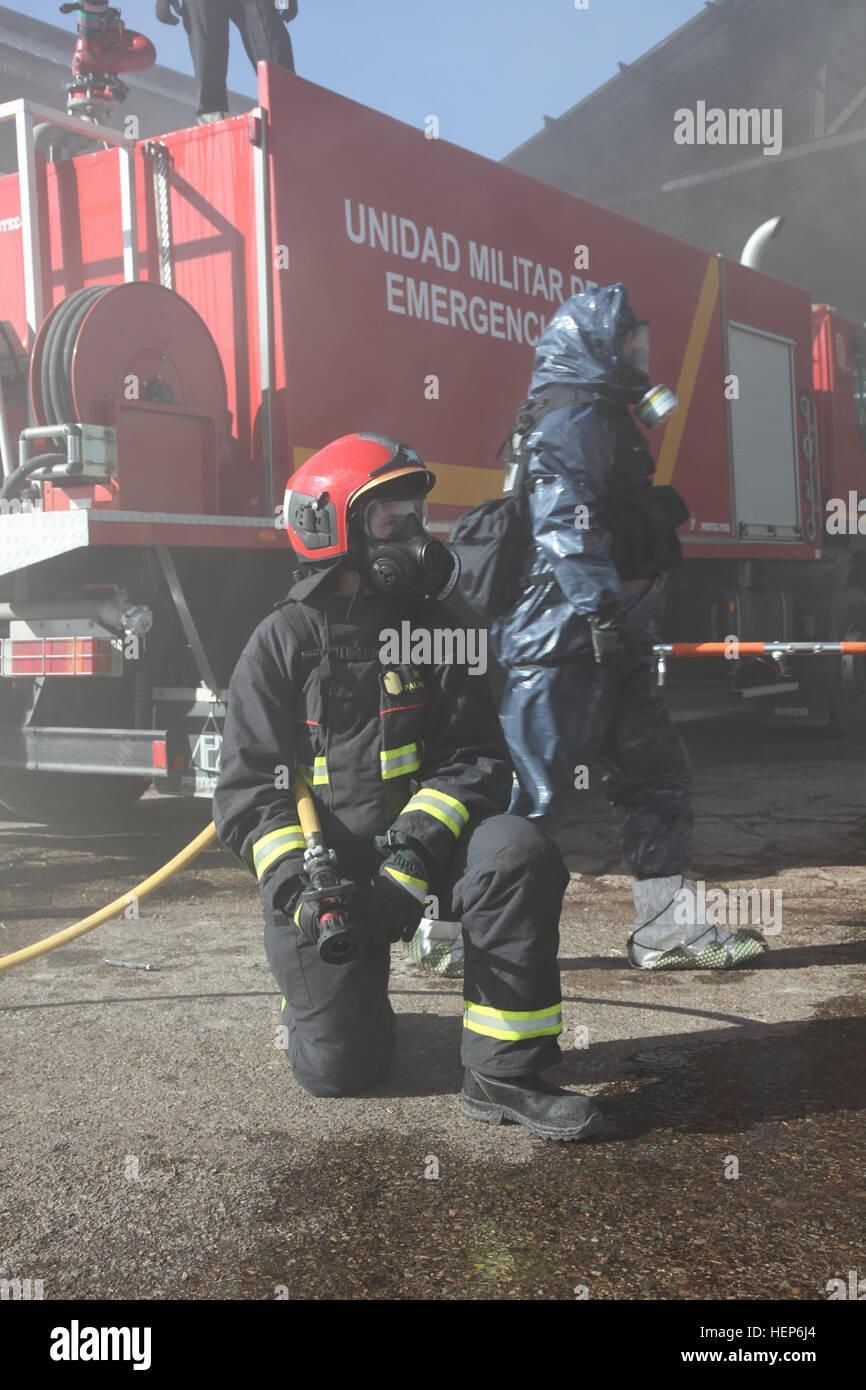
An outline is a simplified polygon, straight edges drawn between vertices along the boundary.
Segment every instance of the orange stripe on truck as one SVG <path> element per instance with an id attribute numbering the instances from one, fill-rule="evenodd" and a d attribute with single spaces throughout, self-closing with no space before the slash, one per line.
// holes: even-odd
<path id="1" fill-rule="evenodd" d="M 689 409 L 713 315 L 719 294 L 719 259 L 714 255 L 708 262 L 690 331 L 676 388 L 680 406 L 667 424 L 654 479 L 655 484 L 669 484 L 675 469 L 680 445 L 687 421 Z"/>

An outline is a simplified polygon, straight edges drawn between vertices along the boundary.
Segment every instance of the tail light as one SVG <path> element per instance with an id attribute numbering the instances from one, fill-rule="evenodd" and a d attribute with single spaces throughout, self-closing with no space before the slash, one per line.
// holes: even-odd
<path id="1" fill-rule="evenodd" d="M 41 638 L 19 639 L 7 638 L 0 640 L 0 673 L 3 677 L 28 676 L 89 676 L 114 674 L 114 649 L 110 641 L 94 637 L 71 636 L 62 638 Z"/>

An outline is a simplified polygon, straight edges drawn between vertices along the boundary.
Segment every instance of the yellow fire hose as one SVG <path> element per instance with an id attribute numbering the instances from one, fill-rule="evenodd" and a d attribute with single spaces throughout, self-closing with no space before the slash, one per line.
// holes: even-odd
<path id="1" fill-rule="evenodd" d="M 120 914 L 128 906 L 153 892 L 171 877 L 185 867 L 216 839 L 216 827 L 212 822 L 178 854 L 158 870 L 135 887 L 100 910 L 75 924 L 40 941 L 0 958 L 0 972 L 40 956 L 97 927 L 107 920 Z"/>
<path id="2" fill-rule="evenodd" d="M 313 848 L 316 842 L 321 840 L 321 827 L 312 794 L 300 775 L 296 771 L 294 779 L 294 792 L 302 830 L 309 848 Z"/>

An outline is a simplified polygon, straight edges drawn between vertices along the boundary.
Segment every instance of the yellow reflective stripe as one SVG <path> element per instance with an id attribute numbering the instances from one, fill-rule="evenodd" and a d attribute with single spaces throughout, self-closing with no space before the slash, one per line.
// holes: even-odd
<path id="1" fill-rule="evenodd" d="M 408 875 L 390 866 L 385 866 L 385 872 L 398 881 L 417 899 L 423 903 L 426 899 L 428 888 L 426 881 Z"/>
<path id="2" fill-rule="evenodd" d="M 253 852 L 254 856 L 258 854 L 261 849 L 274 842 L 276 839 L 292 832 L 299 836 L 303 839 L 302 828 L 298 823 L 293 825 L 283 826 L 269 832 L 258 840 L 253 843 Z"/>
<path id="3" fill-rule="evenodd" d="M 411 803 L 405 810 L 422 811 L 432 816 L 448 827 L 457 838 L 461 833 L 462 827 L 443 811 L 439 808 L 434 806 L 428 806 L 421 802 L 416 804 Z"/>
<path id="4" fill-rule="evenodd" d="M 303 779 L 309 787 L 315 786 L 329 785 L 329 777 L 326 756 L 317 756 L 313 767 L 306 765 L 299 768 Z"/>
<path id="5" fill-rule="evenodd" d="M 410 743 L 399 748 L 380 751 L 381 779 L 386 780 L 398 776 L 405 775 L 420 768 L 420 753 L 417 743 Z"/>
<path id="6" fill-rule="evenodd" d="M 265 871 L 270 865 L 286 855 L 304 850 L 306 846 L 305 840 L 295 840 L 275 848 L 256 864 L 256 872 L 259 882 Z"/>
<path id="7" fill-rule="evenodd" d="M 420 760 L 416 758 L 414 761 L 386 770 L 384 767 L 381 772 L 381 780 L 389 780 L 399 776 L 403 776 L 420 768 Z"/>
<path id="8" fill-rule="evenodd" d="M 537 1019 L 561 1015 L 561 1003 L 554 1004 L 543 1009 L 534 1011 L 505 1011 L 478 1004 L 464 999 L 464 1009 L 470 1009 L 475 1013 L 482 1014 L 494 1019 L 517 1020 Z"/>
<path id="9" fill-rule="evenodd" d="M 258 880 L 260 881 L 265 870 L 274 862 L 288 853 L 306 849 L 306 840 L 299 825 L 278 828 L 268 833 L 253 844 L 253 866 Z"/>
<path id="10" fill-rule="evenodd" d="M 413 742 L 406 745 L 396 748 L 380 752 L 380 760 L 385 761 L 403 754 L 417 752 L 417 744 Z"/>
<path id="11" fill-rule="evenodd" d="M 499 1029 L 493 1028 L 478 1024 L 466 1016 L 463 1022 L 464 1028 L 482 1035 L 505 1041 L 514 1041 L 548 1035 L 559 1035 L 562 1031 L 561 1023 L 548 1027 L 516 1031 L 517 1030 Z"/>
<path id="12" fill-rule="evenodd" d="M 477 1033 L 502 1040 L 516 1040 L 547 1035 L 556 1035 L 562 1032 L 561 1005 L 556 1005 L 535 1011 L 501 1011 L 464 1000 L 464 1027 Z"/>
<path id="13" fill-rule="evenodd" d="M 462 832 L 463 825 L 434 801 L 429 800 L 430 794 L 426 789 L 416 793 L 409 801 L 401 814 L 406 814 L 416 812 L 423 812 L 435 818 L 448 827 L 457 839 Z"/>
<path id="14" fill-rule="evenodd" d="M 437 789 L 424 787 L 419 790 L 419 794 L 431 797 L 444 803 L 456 811 L 465 824 L 469 821 L 469 813 L 466 807 L 458 800 Z"/>

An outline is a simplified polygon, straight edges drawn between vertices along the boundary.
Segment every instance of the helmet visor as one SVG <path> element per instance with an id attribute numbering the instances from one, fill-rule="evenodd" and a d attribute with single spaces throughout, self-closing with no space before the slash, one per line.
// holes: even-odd
<path id="1" fill-rule="evenodd" d="M 366 535 L 376 540 L 386 540 L 395 536 L 404 525 L 408 517 L 414 515 L 425 530 L 427 522 L 427 509 L 425 499 L 421 497 L 400 499 L 378 499 L 369 501 L 364 508 L 363 522 Z"/>

